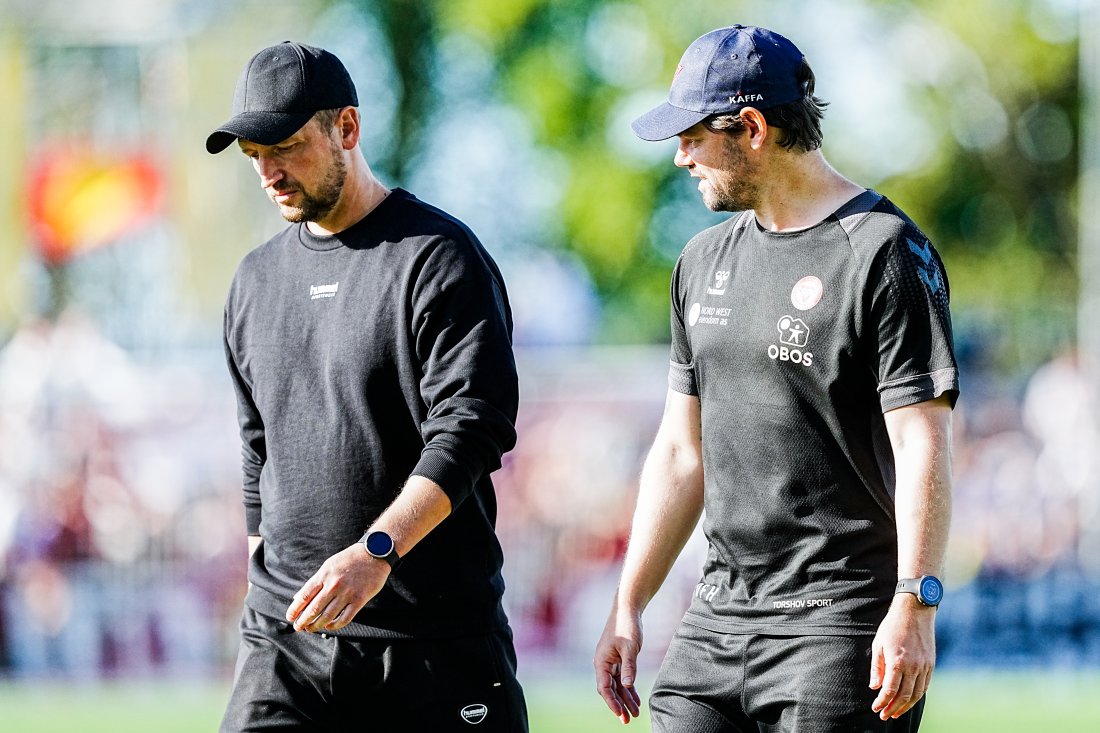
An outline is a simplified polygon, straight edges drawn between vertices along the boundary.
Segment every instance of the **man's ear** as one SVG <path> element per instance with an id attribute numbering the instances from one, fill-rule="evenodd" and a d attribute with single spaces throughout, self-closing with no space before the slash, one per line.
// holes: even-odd
<path id="1" fill-rule="evenodd" d="M 360 122 L 360 117 L 357 108 L 350 106 L 342 109 L 339 114 L 336 121 L 335 126 L 339 134 L 343 149 L 350 150 L 358 145 L 361 133 Z"/>
<path id="2" fill-rule="evenodd" d="M 754 149 L 759 149 L 763 147 L 769 133 L 770 128 L 761 111 L 753 107 L 745 107 L 739 112 L 739 116 L 744 124 L 749 135 L 750 146 Z"/>

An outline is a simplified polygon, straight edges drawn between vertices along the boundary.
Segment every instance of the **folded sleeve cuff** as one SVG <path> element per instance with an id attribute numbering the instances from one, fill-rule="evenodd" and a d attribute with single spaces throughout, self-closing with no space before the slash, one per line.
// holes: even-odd
<path id="1" fill-rule="evenodd" d="M 698 396 L 698 390 L 693 365 L 689 364 L 681 364 L 670 360 L 670 367 L 668 377 L 668 384 L 670 389 L 683 394 L 694 396 Z"/>
<path id="2" fill-rule="evenodd" d="M 436 449 L 426 449 L 411 474 L 426 478 L 438 484 L 451 501 L 452 508 L 457 507 L 462 500 L 471 493 L 475 479 L 468 467 L 456 460 L 449 453 Z"/>
<path id="3" fill-rule="evenodd" d="M 261 510 L 261 506 L 257 504 L 255 505 L 245 504 L 245 509 L 246 531 L 249 536 L 260 536 Z"/>
<path id="4" fill-rule="evenodd" d="M 949 396 L 953 408 L 959 393 L 959 378 L 957 369 L 948 368 L 883 383 L 879 385 L 880 402 L 883 412 L 931 400 L 944 395 Z"/>

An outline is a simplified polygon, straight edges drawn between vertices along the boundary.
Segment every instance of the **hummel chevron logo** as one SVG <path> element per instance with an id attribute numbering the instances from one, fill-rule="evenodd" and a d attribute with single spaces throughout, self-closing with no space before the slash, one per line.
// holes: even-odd
<path id="1" fill-rule="evenodd" d="M 926 241 L 919 245 L 912 240 L 907 238 L 906 240 L 910 250 L 922 260 L 924 266 L 917 266 L 918 276 L 928 287 L 934 296 L 943 286 L 943 281 L 939 269 L 933 261 L 930 244 Z"/>

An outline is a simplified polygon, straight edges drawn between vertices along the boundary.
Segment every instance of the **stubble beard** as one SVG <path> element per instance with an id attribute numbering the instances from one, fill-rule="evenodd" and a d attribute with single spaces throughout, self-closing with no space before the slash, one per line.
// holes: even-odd
<path id="1" fill-rule="evenodd" d="M 736 145 L 732 138 L 726 143 L 726 156 L 718 173 L 710 175 L 702 189 L 703 202 L 712 211 L 732 212 L 754 209 L 758 198 L 758 187 L 755 181 L 755 167 L 750 164 L 744 154 Z"/>
<path id="2" fill-rule="evenodd" d="M 309 192 L 300 188 L 302 201 L 295 207 L 279 203 L 281 216 L 287 221 L 293 223 L 317 221 L 328 215 L 339 201 L 347 176 L 347 167 L 340 154 L 340 149 L 334 145 L 331 165 L 314 192 Z"/>

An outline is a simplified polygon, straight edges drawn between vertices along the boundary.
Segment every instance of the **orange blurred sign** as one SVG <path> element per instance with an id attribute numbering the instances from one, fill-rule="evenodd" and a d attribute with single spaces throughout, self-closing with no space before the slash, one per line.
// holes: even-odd
<path id="1" fill-rule="evenodd" d="M 57 265 L 76 254 L 108 244 L 144 223 L 159 211 L 161 205 L 162 179 L 160 172 L 147 157 L 139 155 L 125 157 L 96 155 L 86 152 L 64 152 L 43 155 L 31 169 L 29 179 L 29 199 L 31 219 L 36 235 L 40 254 L 46 262 Z"/>

